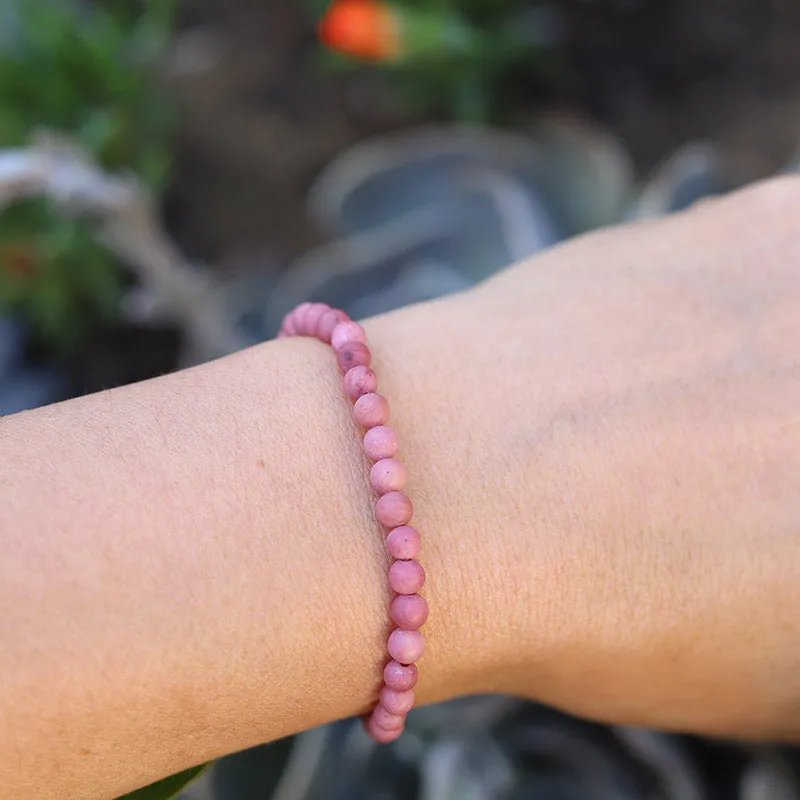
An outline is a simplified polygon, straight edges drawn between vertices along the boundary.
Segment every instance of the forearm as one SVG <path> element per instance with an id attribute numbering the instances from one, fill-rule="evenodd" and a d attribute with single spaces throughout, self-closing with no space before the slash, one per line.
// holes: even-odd
<path id="1" fill-rule="evenodd" d="M 0 719 L 0 796 L 107 798 L 190 765 L 328 721 L 365 711 L 375 699 L 384 660 L 389 601 L 382 533 L 373 516 L 366 463 L 331 351 L 313 341 L 289 341 L 262 346 L 196 369 L 0 421 L 1 482 L 0 643 L 3 685 Z M 422 308 L 371 324 L 370 335 L 385 393 L 391 400 L 425 543 L 423 561 L 430 577 L 426 592 L 432 611 L 417 697 L 424 703 L 482 688 L 498 654 L 485 622 L 499 612 L 500 561 L 482 557 L 489 542 L 479 533 L 493 525 L 488 504 L 459 478 L 464 466 L 453 459 L 453 441 L 462 435 L 457 409 L 439 382 L 453 377 L 434 370 L 433 337 L 407 332 L 441 317 Z"/>
<path id="2" fill-rule="evenodd" d="M 381 554 L 360 486 L 357 441 L 347 429 L 345 405 L 336 397 L 323 353 L 307 342 L 274 348 L 262 347 L 201 368 L 2 421 L 2 560 L 0 579 L 2 678 L 0 773 L 3 796 L 106 796 L 126 790 L 199 761 L 359 709 L 369 701 L 382 622 Z"/>
<path id="3" fill-rule="evenodd" d="M 389 399 L 423 539 L 430 617 L 417 697 L 424 703 L 475 691 L 515 692 L 602 720 L 729 735 L 798 737 L 800 564 L 800 424 L 796 342 L 800 333 L 800 282 L 795 268 L 797 187 L 784 182 L 665 222 L 584 238 L 510 271 L 473 292 L 372 320 L 366 324 L 383 392 Z M 107 797 L 209 758 L 369 708 L 378 689 L 388 623 L 387 566 L 355 425 L 329 349 L 311 341 L 281 341 L 167 378 L 0 421 L 0 615 L 0 796 Z"/>

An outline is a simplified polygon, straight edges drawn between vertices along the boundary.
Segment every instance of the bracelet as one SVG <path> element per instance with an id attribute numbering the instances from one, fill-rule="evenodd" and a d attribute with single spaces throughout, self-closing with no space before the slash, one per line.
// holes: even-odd
<path id="1" fill-rule="evenodd" d="M 397 458 L 398 444 L 396 433 L 389 426 L 389 404 L 377 391 L 377 377 L 370 367 L 371 359 L 364 328 L 345 313 L 320 303 L 303 303 L 285 317 L 278 338 L 293 336 L 314 337 L 332 346 L 343 374 L 344 391 L 354 403 L 353 414 L 356 423 L 366 429 L 363 441 L 364 452 L 373 463 L 370 473 L 370 482 L 378 497 L 375 508 L 377 521 L 387 530 L 386 546 L 393 560 L 388 575 L 389 585 L 396 595 L 391 605 L 390 615 L 397 627 L 389 635 L 387 649 L 391 660 L 385 666 L 378 703 L 364 723 L 367 731 L 379 743 L 389 743 L 399 738 L 404 729 L 407 715 L 415 703 L 414 688 L 418 678 L 416 662 L 424 653 L 425 641 L 419 629 L 428 618 L 428 603 L 418 593 L 425 583 L 425 572 L 417 559 L 420 549 L 420 534 L 410 523 L 413 513 L 412 503 L 404 492 L 407 477 L 406 468 Z"/>

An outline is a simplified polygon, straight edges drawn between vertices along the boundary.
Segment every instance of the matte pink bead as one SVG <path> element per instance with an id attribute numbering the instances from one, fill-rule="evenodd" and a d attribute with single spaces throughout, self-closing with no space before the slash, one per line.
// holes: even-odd
<path id="1" fill-rule="evenodd" d="M 362 366 L 358 366 L 349 370 L 344 376 L 343 383 L 346 394 L 354 401 L 364 394 L 375 392 L 378 386 L 377 375 L 368 367 Z"/>
<path id="2" fill-rule="evenodd" d="M 391 688 L 384 686 L 379 695 L 379 704 L 391 714 L 402 715 L 408 714 L 414 706 L 415 696 L 413 690 L 401 691 L 397 691 Z"/>
<path id="3" fill-rule="evenodd" d="M 403 463 L 399 460 L 395 458 L 386 458 L 375 463 L 371 469 L 370 474 L 370 481 L 373 488 L 378 494 L 384 494 L 394 491 L 401 491 L 405 489 L 407 478 L 407 471 Z"/>
<path id="4" fill-rule="evenodd" d="M 381 496 L 376 503 L 376 517 L 381 524 L 388 528 L 392 528 L 404 525 L 411 521 L 413 514 L 413 505 L 410 499 L 402 492 L 394 491 Z"/>
<path id="5" fill-rule="evenodd" d="M 311 306 L 311 303 L 303 303 L 288 314 L 284 321 L 284 326 L 292 329 L 292 335 L 304 335 L 300 333 L 305 314 Z"/>
<path id="6" fill-rule="evenodd" d="M 316 336 L 318 325 L 321 319 L 331 309 L 327 305 L 319 303 L 313 303 L 305 312 L 302 318 L 302 333 L 307 336 Z M 301 330 L 298 325 L 298 333 Z"/>
<path id="7" fill-rule="evenodd" d="M 403 560 L 416 559 L 419 555 L 421 544 L 421 538 L 419 532 L 414 528 L 410 526 L 402 526 L 396 528 L 389 532 L 386 538 L 386 543 L 387 549 L 391 556 L 396 559 Z"/>
<path id="8" fill-rule="evenodd" d="M 390 612 L 392 618 L 399 627 L 405 630 L 417 630 L 426 622 L 429 612 L 427 601 L 417 593 L 410 595 L 399 595 L 393 601 Z"/>
<path id="9" fill-rule="evenodd" d="M 304 302 L 296 307 L 288 316 L 293 318 L 296 321 L 302 319 L 308 309 L 312 306 L 312 302 Z"/>
<path id="10" fill-rule="evenodd" d="M 343 376 L 344 390 L 354 403 L 353 414 L 355 421 L 366 429 L 363 441 L 365 455 L 375 462 L 370 470 L 370 482 L 377 495 L 376 519 L 389 530 L 386 538 L 387 550 L 395 560 L 389 570 L 389 584 L 397 595 L 393 600 L 390 615 L 397 626 L 388 637 L 387 649 L 391 659 L 384 669 L 384 682 L 377 705 L 364 721 L 367 732 L 378 742 L 392 742 L 401 736 L 406 724 L 406 716 L 414 704 L 418 670 L 414 662 L 423 655 L 426 641 L 418 629 L 427 621 L 429 611 L 427 601 L 418 593 L 425 583 L 425 571 L 417 560 L 420 549 L 420 533 L 408 524 L 413 516 L 413 504 L 404 492 L 408 476 L 404 464 L 397 458 L 398 442 L 395 431 L 388 425 L 390 411 L 388 401 L 377 393 L 378 379 L 370 367 L 372 357 L 364 328 L 345 313 L 322 303 L 303 303 L 285 317 L 278 333 L 278 338 L 296 335 L 312 336 L 332 345 Z"/>
<path id="11" fill-rule="evenodd" d="M 390 729 L 383 728 L 375 722 L 371 715 L 364 723 L 366 732 L 376 741 L 380 744 L 389 744 L 399 739 L 403 732 L 404 726 L 398 728 Z"/>
<path id="12" fill-rule="evenodd" d="M 389 420 L 390 411 L 388 402 L 380 395 L 376 393 L 369 393 L 361 396 L 356 402 L 354 406 L 354 418 L 357 423 L 363 427 L 370 428 L 385 425 Z"/>
<path id="13" fill-rule="evenodd" d="M 331 344 L 334 350 L 338 352 L 346 343 L 357 343 L 366 344 L 367 340 L 365 329 L 359 323 L 349 320 L 343 322 L 334 329 L 331 336 Z"/>
<path id="14" fill-rule="evenodd" d="M 280 330 L 287 336 L 292 336 L 296 335 L 296 331 L 294 319 L 293 314 L 288 314 L 284 319 Z"/>
<path id="15" fill-rule="evenodd" d="M 366 432 L 364 439 L 364 451 L 367 457 L 375 461 L 395 456 L 399 448 L 397 436 L 394 430 L 388 426 L 379 426 L 373 428 Z"/>
<path id="16" fill-rule="evenodd" d="M 367 345 L 360 342 L 348 342 L 341 347 L 337 352 L 337 363 L 344 373 L 357 366 L 369 366 L 371 361 L 371 353 Z"/>
<path id="17" fill-rule="evenodd" d="M 389 570 L 389 583 L 392 589 L 397 593 L 403 595 L 412 595 L 417 593 L 424 586 L 425 580 L 425 573 L 423 567 L 418 561 L 412 560 L 406 561 L 395 561 L 391 566 Z"/>
<path id="18" fill-rule="evenodd" d="M 321 317 L 318 323 L 316 331 L 316 336 L 323 342 L 330 344 L 333 331 L 337 326 L 348 319 L 347 315 L 343 312 L 338 310 L 329 309 L 329 311 Z"/>
<path id="19" fill-rule="evenodd" d="M 405 665 L 399 663 L 398 661 L 392 660 L 386 666 L 384 670 L 384 679 L 386 686 L 398 691 L 406 691 L 414 688 L 418 680 L 418 670 L 415 664 Z"/>
<path id="20" fill-rule="evenodd" d="M 402 664 L 411 664 L 417 661 L 423 655 L 425 648 L 425 641 L 423 635 L 418 631 L 411 631 L 403 630 L 398 628 L 391 632 L 388 641 L 387 648 L 391 657 Z"/>

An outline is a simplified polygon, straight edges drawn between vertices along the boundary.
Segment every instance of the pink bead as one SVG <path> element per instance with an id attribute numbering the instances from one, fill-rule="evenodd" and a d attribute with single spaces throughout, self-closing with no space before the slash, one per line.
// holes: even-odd
<path id="1" fill-rule="evenodd" d="M 421 544 L 421 538 L 419 532 L 414 528 L 410 526 L 401 526 L 390 531 L 386 538 L 386 543 L 387 549 L 391 556 L 396 559 L 403 560 L 416 559 L 419 555 Z"/>
<path id="2" fill-rule="evenodd" d="M 376 393 L 369 393 L 361 396 L 356 402 L 354 406 L 354 418 L 357 423 L 363 427 L 367 428 L 371 428 L 384 425 L 389 421 L 389 404 L 382 396 Z"/>
<path id="3" fill-rule="evenodd" d="M 288 336 L 294 336 L 296 331 L 293 315 L 289 313 L 284 319 L 281 326 L 280 332 Z"/>
<path id="4" fill-rule="evenodd" d="M 405 665 L 399 663 L 398 661 L 392 660 L 386 666 L 384 670 L 384 680 L 387 686 L 397 691 L 406 691 L 414 688 L 418 680 L 418 670 L 415 664 Z"/>
<path id="5" fill-rule="evenodd" d="M 425 639 L 419 631 L 408 631 L 397 628 L 391 633 L 388 640 L 387 648 L 391 657 L 402 664 L 411 664 L 417 661 L 423 655 L 425 648 Z"/>
<path id="6" fill-rule="evenodd" d="M 429 611 L 427 602 L 424 598 L 417 594 L 410 595 L 400 595 L 393 600 L 390 613 L 392 618 L 399 627 L 405 630 L 418 630 L 427 620 Z"/>
<path id="7" fill-rule="evenodd" d="M 379 494 L 384 494 L 394 491 L 401 491 L 405 489 L 407 478 L 407 471 L 403 463 L 397 459 L 393 458 L 387 458 L 379 461 L 374 464 L 370 472 L 370 479 L 373 489 Z"/>
<path id="8" fill-rule="evenodd" d="M 291 335 L 301 335 L 302 324 L 304 319 L 305 314 L 311 306 L 311 303 L 303 303 L 295 308 L 284 320 L 284 327 L 291 330 Z"/>
<path id="9" fill-rule="evenodd" d="M 345 373 L 354 367 L 359 366 L 369 366 L 371 361 L 371 353 L 366 344 L 359 342 L 348 342 L 341 347 L 337 352 L 337 361 L 340 368 Z"/>
<path id="10" fill-rule="evenodd" d="M 384 686 L 379 695 L 379 704 L 391 714 L 401 715 L 405 715 L 414 707 L 415 697 L 413 690 L 401 691 L 397 691 L 391 688 Z"/>
<path id="11" fill-rule="evenodd" d="M 377 389 L 378 383 L 376 374 L 368 367 L 362 366 L 358 366 L 349 370 L 344 376 L 343 383 L 346 394 L 354 401 L 364 394 L 375 392 Z"/>
<path id="12" fill-rule="evenodd" d="M 312 306 L 312 302 L 304 302 L 296 307 L 288 316 L 293 318 L 296 321 L 302 318 L 305 314 L 308 309 Z"/>
<path id="13" fill-rule="evenodd" d="M 397 593 L 403 595 L 413 595 L 420 591 L 424 585 L 425 581 L 425 573 L 421 564 L 415 560 L 409 560 L 407 561 L 395 561 L 391 566 L 389 570 L 389 583 L 392 589 Z"/>
<path id="14" fill-rule="evenodd" d="M 380 744 L 389 744 L 399 739 L 403 732 L 404 726 L 398 728 L 390 729 L 383 728 L 377 724 L 371 715 L 364 723 L 365 730 L 372 738 Z"/>
<path id="15" fill-rule="evenodd" d="M 378 461 L 382 459 L 393 457 L 397 454 L 399 447 L 397 437 L 395 431 L 388 426 L 379 426 L 373 428 L 366 432 L 364 439 L 364 451 L 368 458 L 374 461 Z"/>
<path id="16" fill-rule="evenodd" d="M 387 549 L 395 560 L 389 570 L 389 584 L 397 594 L 392 603 L 390 614 L 397 626 L 388 637 L 387 650 L 392 659 L 384 668 L 384 685 L 381 690 L 378 704 L 364 721 L 367 732 L 379 742 L 394 742 L 404 731 L 407 714 L 414 705 L 414 688 L 418 679 L 417 667 L 413 663 L 423 655 L 426 641 L 418 629 L 427 621 L 429 611 L 427 601 L 417 593 L 425 584 L 425 571 L 417 560 L 420 549 L 420 533 L 408 524 L 413 516 L 413 504 L 404 492 L 408 476 L 404 464 L 397 458 L 398 440 L 395 431 L 388 424 L 390 412 L 388 401 L 377 393 L 378 382 L 375 373 L 370 369 L 371 357 L 364 328 L 349 318 L 347 314 L 321 303 L 303 303 L 286 316 L 278 333 L 278 338 L 296 335 L 312 336 L 332 345 L 342 372 L 344 390 L 354 403 L 353 415 L 356 422 L 367 430 L 364 436 L 364 453 L 375 462 L 370 473 L 370 481 L 377 495 L 376 517 L 381 524 L 390 529 L 386 537 Z"/>
<path id="17" fill-rule="evenodd" d="M 302 318 L 302 333 L 307 336 L 316 336 L 317 329 L 320 321 L 323 316 L 330 311 L 330 307 L 324 304 L 318 303 L 313 303 L 306 311 Z"/>
<path id="18" fill-rule="evenodd" d="M 413 514 L 413 505 L 410 499 L 404 493 L 395 491 L 387 493 L 379 498 L 376 503 L 376 518 L 383 525 L 388 528 L 392 528 L 405 525 L 411 521 Z"/>
<path id="19" fill-rule="evenodd" d="M 406 714 L 397 714 L 390 712 L 379 703 L 374 709 L 371 716 L 374 722 L 380 727 L 387 730 L 401 729 L 405 726 L 406 720 Z"/>
<path id="20" fill-rule="evenodd" d="M 321 317 L 317 326 L 316 334 L 319 339 L 324 342 L 330 344 L 333 330 L 341 323 L 348 320 L 347 315 L 343 312 L 335 309 L 331 309 Z"/>
<path id="21" fill-rule="evenodd" d="M 346 343 L 357 343 L 366 344 L 367 340 L 365 329 L 359 323 L 349 320 L 336 326 L 331 335 L 331 344 L 334 350 L 338 352 Z"/>

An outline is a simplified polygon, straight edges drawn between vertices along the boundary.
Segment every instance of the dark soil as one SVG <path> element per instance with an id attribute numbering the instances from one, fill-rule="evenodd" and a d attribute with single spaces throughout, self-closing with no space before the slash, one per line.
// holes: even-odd
<path id="1" fill-rule="evenodd" d="M 192 0 L 184 22 L 186 29 L 209 33 L 220 56 L 211 70 L 179 81 L 175 87 L 182 122 L 177 151 L 177 179 L 169 202 L 170 222 L 186 248 L 226 269 L 247 269 L 257 264 L 281 264 L 307 247 L 317 236 L 308 226 L 305 211 L 305 195 L 314 176 L 331 159 L 356 141 L 406 122 L 390 105 L 378 82 L 368 73 L 335 75 L 321 67 L 312 19 L 301 0 Z"/>
<path id="2" fill-rule="evenodd" d="M 82 395 L 141 381 L 173 371 L 178 363 L 181 340 L 179 331 L 173 328 L 126 325 L 95 331 L 68 365 L 71 382 L 71 392 L 75 395 Z"/>
<path id="3" fill-rule="evenodd" d="M 794 0 L 604 0 L 577 2 L 570 6 L 570 41 L 566 54 L 580 81 L 578 104 L 621 136 L 641 168 L 647 168 L 690 139 L 710 139 L 723 145 L 735 183 L 749 181 L 769 173 L 785 161 L 800 142 L 800 5 Z"/>

